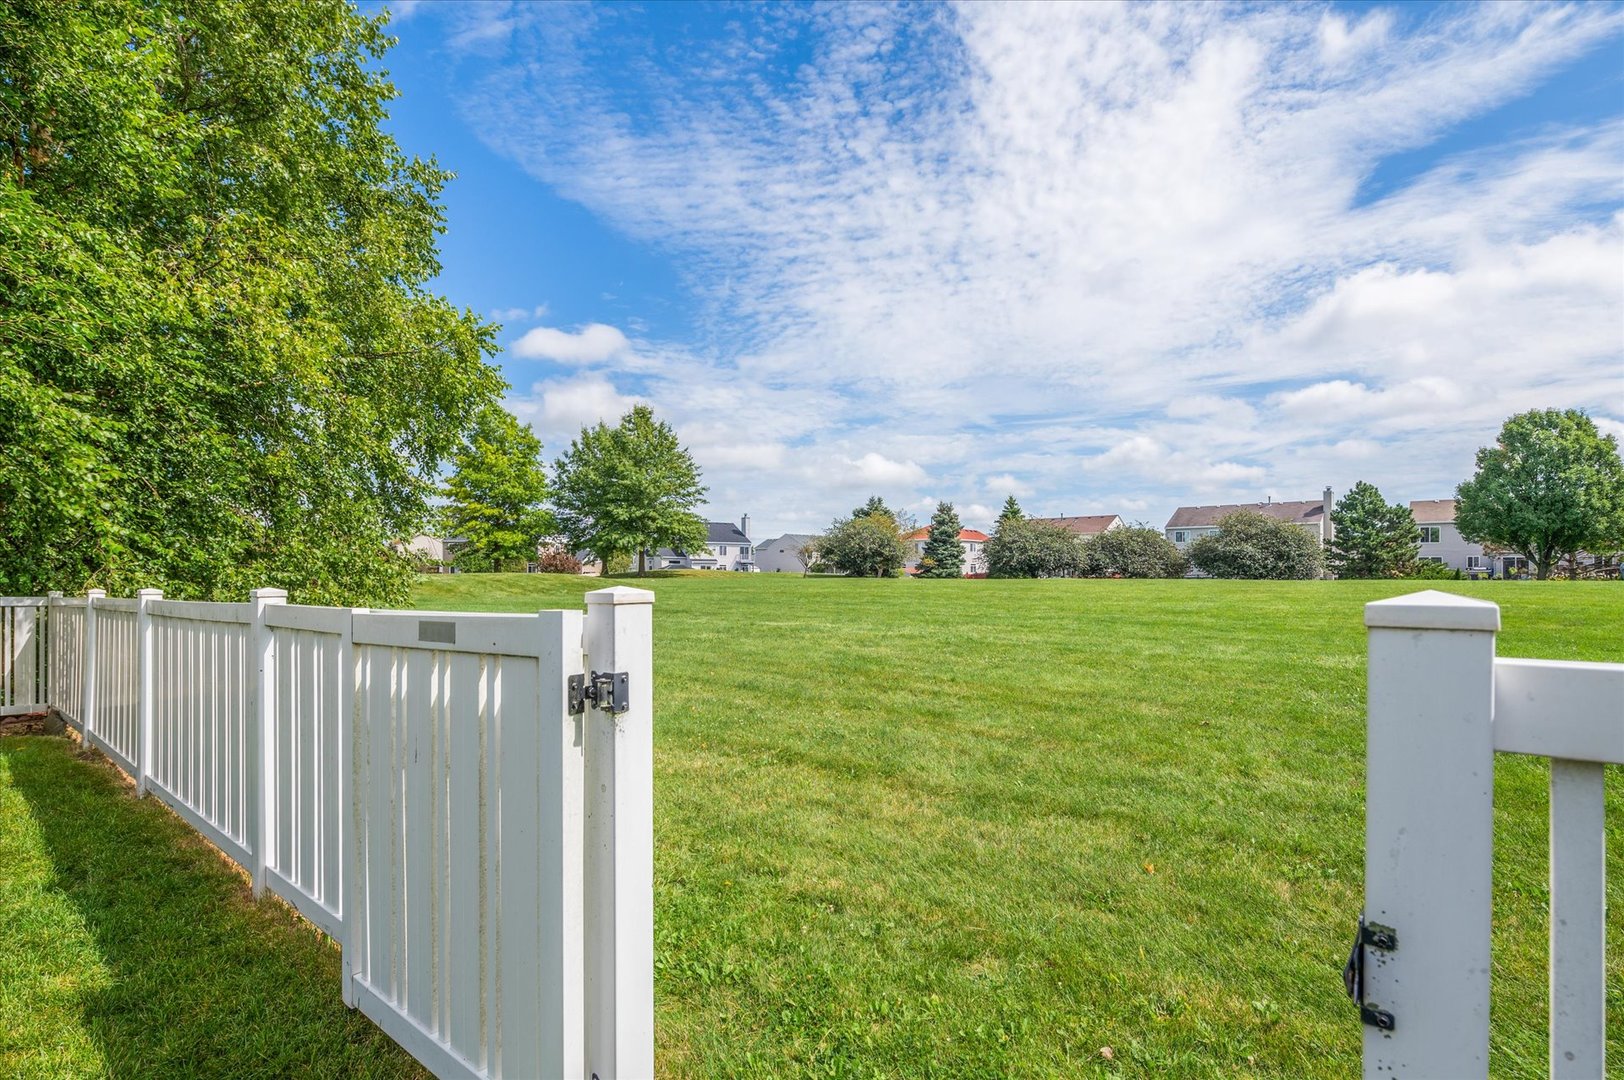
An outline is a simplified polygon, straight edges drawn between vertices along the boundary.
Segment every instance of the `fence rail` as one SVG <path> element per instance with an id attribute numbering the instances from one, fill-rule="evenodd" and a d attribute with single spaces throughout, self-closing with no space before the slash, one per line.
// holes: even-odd
<path id="1" fill-rule="evenodd" d="M 1604 765 L 1624 763 L 1624 665 L 1495 658 L 1498 605 L 1429 590 L 1366 605 L 1369 663 L 1365 921 L 1350 964 L 1350 987 L 1364 1006 L 1364 1077 L 1421 1076 L 1486 1077 L 1488 1069 L 1494 754 L 1505 752 L 1550 757 L 1550 1076 L 1561 1079 L 1605 1075 L 1605 882 Z"/>
<path id="2" fill-rule="evenodd" d="M 256 895 L 269 888 L 340 942 L 343 952 L 342 993 L 437 1075 L 448 1077 L 641 1077 L 653 1075 L 651 592 L 616 587 L 588 594 L 587 610 L 515 615 L 373 611 L 288 605 L 280 590 L 258 589 L 247 603 L 181 602 L 146 589 L 133 598 L 4 598 L 0 606 L 0 708 L 52 707 L 128 773 L 251 874 Z M 572 711 L 570 683 L 594 670 L 624 673 L 631 693 Z"/>

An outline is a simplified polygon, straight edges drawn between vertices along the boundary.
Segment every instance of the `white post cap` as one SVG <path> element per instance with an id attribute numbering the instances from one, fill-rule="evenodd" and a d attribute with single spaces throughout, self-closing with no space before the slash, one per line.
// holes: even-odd
<path id="1" fill-rule="evenodd" d="M 1365 604 L 1364 622 L 1367 628 L 1380 628 L 1498 632 L 1501 627 L 1499 606 L 1494 603 L 1434 590 L 1426 590 Z"/>
<path id="2" fill-rule="evenodd" d="M 655 595 L 653 591 L 624 586 L 615 586 L 586 593 L 585 598 L 587 604 L 612 605 L 652 605 L 655 601 Z"/>

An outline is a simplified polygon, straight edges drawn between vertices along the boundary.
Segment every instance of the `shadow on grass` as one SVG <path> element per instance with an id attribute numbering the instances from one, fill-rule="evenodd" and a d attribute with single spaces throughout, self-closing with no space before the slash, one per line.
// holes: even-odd
<path id="1" fill-rule="evenodd" d="M 0 756 L 9 765 L 10 784 L 25 800 L 52 870 L 51 890 L 72 903 L 110 976 L 80 997 L 81 1022 L 113 1076 L 426 1076 L 416 1062 L 359 1013 L 346 1009 L 340 997 L 340 958 L 335 944 L 274 898 L 253 902 L 246 877 L 155 798 L 137 799 L 129 782 L 102 757 L 64 738 L 20 737 L 0 740 Z M 63 1062 L 55 1076 L 81 1071 L 74 1062 Z"/>

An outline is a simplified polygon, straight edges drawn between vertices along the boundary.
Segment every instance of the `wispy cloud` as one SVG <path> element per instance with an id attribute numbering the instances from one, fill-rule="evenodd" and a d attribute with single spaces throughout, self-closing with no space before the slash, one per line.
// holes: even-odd
<path id="1" fill-rule="evenodd" d="M 1576 406 L 1623 417 L 1624 128 L 1618 120 L 1576 127 L 1561 119 L 1518 141 L 1440 159 L 1374 202 L 1360 188 L 1386 156 L 1429 146 L 1455 125 L 1515 99 L 1602 42 L 1616 48 L 1624 17 L 1615 5 L 1462 5 L 1416 21 L 1382 9 L 1356 19 L 1315 6 L 1244 9 L 1204 5 L 977 5 L 925 9 L 858 5 L 731 9 L 726 25 L 702 42 L 653 40 L 630 8 L 494 6 L 453 14 L 452 36 L 480 58 L 465 69 L 466 116 L 490 144 L 630 236 L 672 254 L 704 307 L 706 343 L 630 341 L 615 327 L 533 328 L 512 347 L 516 356 L 599 366 L 598 377 L 654 401 L 710 459 L 717 494 L 752 502 L 758 516 L 788 526 L 792 514 L 827 516 L 861 485 L 976 502 L 1000 484 L 1067 511 L 1317 490 L 1368 476 L 1406 497 L 1447 491 L 1508 411 L 1538 405 Z"/>

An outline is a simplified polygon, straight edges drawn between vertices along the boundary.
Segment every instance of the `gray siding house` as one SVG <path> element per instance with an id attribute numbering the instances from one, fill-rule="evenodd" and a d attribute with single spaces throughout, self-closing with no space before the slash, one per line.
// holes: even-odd
<path id="1" fill-rule="evenodd" d="M 802 573 L 806 568 L 801 559 L 801 553 L 807 544 L 817 538 L 812 534 L 785 534 L 777 538 L 756 545 L 754 559 L 756 567 L 762 573 Z"/>
<path id="2" fill-rule="evenodd" d="M 1275 519 L 1292 523 L 1306 530 L 1324 545 L 1333 534 L 1330 516 L 1334 503 L 1334 489 L 1325 487 L 1321 500 L 1286 501 L 1276 502 L 1270 499 L 1262 503 L 1179 507 L 1165 527 L 1165 534 L 1181 551 L 1185 551 L 1195 539 L 1218 532 L 1218 521 L 1230 513 L 1243 510 L 1256 512 Z"/>
<path id="3" fill-rule="evenodd" d="M 1441 563 L 1472 577 L 1514 577 L 1527 575 L 1530 571 L 1526 558 L 1515 554 L 1489 554 L 1482 545 L 1463 539 L 1455 524 L 1456 501 L 1452 499 L 1411 500 L 1410 508 L 1420 533 L 1419 556 L 1421 560 Z"/>

